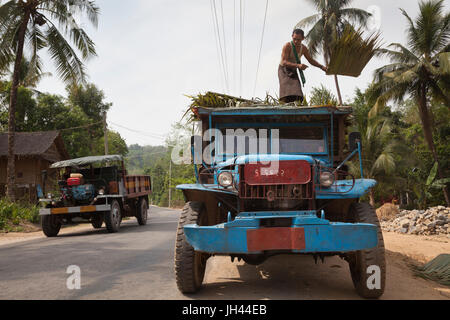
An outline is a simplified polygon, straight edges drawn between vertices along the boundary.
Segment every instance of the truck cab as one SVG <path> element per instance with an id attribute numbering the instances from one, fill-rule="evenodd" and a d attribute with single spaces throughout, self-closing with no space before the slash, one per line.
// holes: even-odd
<path id="1" fill-rule="evenodd" d="M 270 257 L 279 254 L 308 254 L 317 259 L 337 255 L 349 263 L 353 282 L 358 293 L 365 298 L 378 298 L 384 292 L 385 278 L 385 263 L 382 233 L 374 209 L 368 204 L 359 201 L 376 184 L 376 180 L 364 179 L 361 138 L 359 134 L 346 132 L 351 120 L 352 108 L 328 106 L 310 107 L 262 106 L 219 108 L 192 108 L 202 133 L 192 138 L 191 152 L 195 167 L 196 183 L 177 186 L 183 192 L 186 202 L 179 223 L 175 256 L 175 266 L 178 288 L 185 293 L 196 292 L 201 287 L 207 259 L 215 255 L 228 255 L 233 259 L 241 259 L 250 264 L 260 264 Z M 347 162 L 354 159 L 360 162 L 360 177 L 355 177 L 348 172 Z M 370 283 L 372 275 L 376 280 L 375 284 Z"/>

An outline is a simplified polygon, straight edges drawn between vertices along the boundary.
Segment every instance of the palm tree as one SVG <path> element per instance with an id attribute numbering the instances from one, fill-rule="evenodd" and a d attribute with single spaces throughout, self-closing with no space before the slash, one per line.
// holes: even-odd
<path id="1" fill-rule="evenodd" d="M 337 103 L 336 98 L 331 92 L 331 91 L 322 84 L 320 87 L 313 87 L 311 93 L 311 97 L 309 103 L 311 106 L 330 105 L 336 105 Z"/>
<path id="2" fill-rule="evenodd" d="M 296 26 L 300 28 L 314 25 L 307 35 L 309 50 L 313 56 L 322 51 L 327 67 L 330 63 L 331 49 L 334 42 L 341 36 L 344 31 L 346 26 L 350 26 L 358 24 L 363 27 L 366 27 L 368 20 L 371 14 L 363 10 L 355 8 L 347 8 L 353 0 L 307 0 L 314 5 L 319 13 L 306 18 L 300 21 Z M 340 106 L 343 104 L 337 75 L 334 76 Z"/>
<path id="3" fill-rule="evenodd" d="M 385 117 L 380 116 L 375 119 L 371 119 L 367 121 L 361 118 L 355 118 L 356 126 L 356 131 L 361 132 L 363 150 L 362 159 L 364 170 L 364 177 L 377 180 L 379 183 L 384 182 L 394 182 L 398 183 L 399 178 L 394 175 L 398 164 L 396 160 L 396 155 L 405 152 L 404 146 L 393 132 L 392 123 Z M 359 162 L 354 161 L 349 163 L 349 169 L 352 174 L 356 176 L 360 174 Z M 375 208 L 375 190 L 371 189 L 369 193 L 370 204 Z"/>
<path id="4" fill-rule="evenodd" d="M 33 88 L 37 87 L 39 83 L 44 77 L 51 76 L 52 74 L 48 72 L 43 72 L 33 67 L 30 61 L 25 57 L 23 57 L 21 63 L 19 75 L 19 86 L 27 88 L 31 88 L 35 92 L 39 92 Z"/>
<path id="5" fill-rule="evenodd" d="M 450 103 L 450 12 L 444 13 L 443 0 L 433 0 L 419 3 L 420 13 L 414 22 L 402 8 L 401 10 L 408 22 L 408 43 L 407 47 L 397 43 L 392 43 L 389 48 L 380 50 L 390 58 L 391 64 L 375 70 L 375 85 L 372 92 L 378 99 L 370 114 L 372 116 L 379 112 L 389 100 L 400 102 L 408 95 L 414 99 L 417 104 L 425 139 L 434 160 L 438 165 L 438 174 L 441 180 L 445 178 L 439 160 L 433 137 L 433 115 L 430 106 L 431 97 L 444 102 L 448 107 Z M 447 206 L 450 206 L 448 188 L 444 186 L 443 191 Z"/>
<path id="6" fill-rule="evenodd" d="M 15 115 L 17 100 L 17 92 L 19 84 L 21 64 L 23 58 L 25 44 L 31 55 L 30 67 L 40 72 L 42 66 L 39 54 L 40 50 L 47 48 L 51 58 L 55 61 L 58 75 L 67 83 L 80 82 L 85 80 L 85 68 L 83 62 L 66 39 L 67 36 L 79 51 L 84 60 L 96 55 L 94 44 L 82 28 L 78 25 L 74 16 L 80 13 L 85 13 L 90 22 L 97 27 L 99 10 L 94 1 L 86 0 L 11 0 L 0 6 L 0 70 L 3 70 L 13 62 L 13 72 L 9 108 L 8 133 L 7 195 L 11 200 L 15 199 L 14 191 L 15 171 L 14 141 L 15 123 Z"/>

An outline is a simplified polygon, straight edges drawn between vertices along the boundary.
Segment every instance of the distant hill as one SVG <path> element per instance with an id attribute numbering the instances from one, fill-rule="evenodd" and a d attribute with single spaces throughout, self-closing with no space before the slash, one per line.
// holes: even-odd
<path id="1" fill-rule="evenodd" d="M 128 155 L 126 157 L 126 166 L 129 174 L 134 175 L 139 175 L 144 174 L 146 169 L 151 168 L 159 161 L 164 158 L 168 151 L 167 147 L 163 146 L 142 146 L 135 144 L 128 147 L 129 151 Z"/>

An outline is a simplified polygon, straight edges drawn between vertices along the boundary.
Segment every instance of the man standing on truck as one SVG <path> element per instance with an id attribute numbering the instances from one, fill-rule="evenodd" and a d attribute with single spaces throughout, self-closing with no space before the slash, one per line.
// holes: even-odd
<path id="1" fill-rule="evenodd" d="M 282 51 L 282 55 L 278 73 L 280 85 L 280 100 L 285 103 L 289 103 L 301 100 L 302 103 L 304 98 L 300 81 L 305 82 L 304 78 L 300 79 L 296 69 L 300 69 L 300 73 L 309 67 L 301 63 L 301 58 L 303 54 L 310 64 L 319 68 L 326 72 L 327 68 L 319 63 L 311 57 L 308 48 L 301 43 L 305 38 L 303 29 L 294 29 L 292 36 L 292 41 L 285 44 Z"/>

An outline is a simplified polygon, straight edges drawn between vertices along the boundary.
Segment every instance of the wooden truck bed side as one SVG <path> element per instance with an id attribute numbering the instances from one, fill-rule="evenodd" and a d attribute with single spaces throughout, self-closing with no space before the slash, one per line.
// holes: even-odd
<path id="1" fill-rule="evenodd" d="M 125 183 L 126 197 L 129 198 L 135 198 L 151 194 L 151 183 L 150 176 L 125 176 Z"/>

